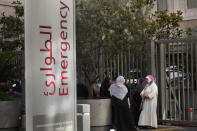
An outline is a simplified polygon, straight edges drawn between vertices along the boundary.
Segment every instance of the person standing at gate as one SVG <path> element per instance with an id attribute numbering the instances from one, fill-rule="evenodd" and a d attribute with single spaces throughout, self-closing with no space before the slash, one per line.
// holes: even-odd
<path id="1" fill-rule="evenodd" d="M 109 89 L 111 97 L 112 103 L 112 112 L 113 128 L 114 128 L 118 131 L 130 131 L 134 130 L 134 128 L 132 116 L 131 110 L 129 108 L 128 98 L 127 93 L 128 95 L 128 90 L 126 86 L 125 85 L 125 80 L 123 76 L 118 76 L 115 83 L 111 85 Z"/>
<path id="2" fill-rule="evenodd" d="M 156 112 L 157 106 L 158 88 L 153 79 L 153 77 L 152 75 L 148 75 L 147 77 L 146 75 L 146 80 L 147 84 L 146 86 L 141 93 L 142 94 L 140 94 L 143 100 L 142 110 L 140 115 L 138 125 L 144 127 L 153 128 L 157 128 L 157 116 Z"/>
<path id="3" fill-rule="evenodd" d="M 110 95 L 109 88 L 112 83 L 112 79 L 111 78 L 107 76 L 102 83 L 100 89 L 100 95 L 101 97 L 110 98 L 111 96 Z"/>
<path id="4" fill-rule="evenodd" d="M 135 125 L 135 127 L 138 131 L 139 130 L 138 125 L 139 118 L 141 111 L 141 105 L 142 99 L 140 95 L 147 83 L 146 84 L 145 78 L 139 78 L 138 81 L 137 85 L 137 89 L 134 93 L 132 97 L 132 106 L 131 104 L 132 108 L 131 109 L 133 113 Z"/>

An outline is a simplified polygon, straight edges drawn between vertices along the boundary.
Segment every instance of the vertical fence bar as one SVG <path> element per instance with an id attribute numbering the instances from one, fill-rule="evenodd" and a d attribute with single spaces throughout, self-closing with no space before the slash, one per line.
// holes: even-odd
<path id="1" fill-rule="evenodd" d="M 137 59 L 138 58 L 137 60 L 136 58 L 136 72 L 136 76 L 134 76 L 134 84 L 137 77 L 138 79 L 139 77 L 139 58 L 138 53 L 136 53 L 136 57 Z"/>
<path id="2" fill-rule="evenodd" d="M 121 52 L 121 75 L 123 75 L 123 52 Z"/>
<path id="3" fill-rule="evenodd" d="M 132 80 L 131 78 L 132 81 L 132 85 L 134 83 L 135 71 L 135 57 L 134 53 L 132 54 L 133 58 L 132 69 L 131 76 Z"/>
<path id="4" fill-rule="evenodd" d="M 99 58 L 100 64 L 100 69 L 101 67 L 99 74 L 101 74 L 101 83 L 103 81 L 105 76 L 104 75 L 104 71 L 105 73 L 104 68 L 104 59 L 103 54 L 104 56 L 103 52 L 104 54 L 103 48 L 100 48 L 100 52 L 99 50 L 100 56 L 100 60 Z"/>
<path id="5" fill-rule="evenodd" d="M 142 70 L 143 72 L 142 68 L 143 60 L 142 61 L 143 55 L 143 53 L 140 53 L 140 77 L 142 77 Z M 141 51 L 139 52 L 143 52 L 142 48 L 140 49 Z"/>
<path id="6" fill-rule="evenodd" d="M 121 71 L 122 69 L 122 74 L 121 75 L 125 77 L 124 74 L 125 76 L 125 64 L 124 53 L 122 51 L 122 67 Z"/>
<path id="7" fill-rule="evenodd" d="M 130 78 L 131 65 L 131 49 L 129 49 L 129 58 L 128 56 L 129 60 L 129 65 L 128 70 L 129 78 L 128 76 L 129 80 L 129 85 L 131 83 Z"/>
<path id="8" fill-rule="evenodd" d="M 109 59 L 110 63 L 110 75 L 113 79 L 113 77 L 112 70 L 113 72 L 112 65 L 112 60 L 114 60 L 110 58 L 112 58 L 111 53 L 109 58 L 111 59 Z"/>
<path id="9" fill-rule="evenodd" d="M 180 77 L 179 79 L 180 75 L 180 71 L 179 58 L 179 47 L 180 43 L 178 41 L 177 46 L 177 61 L 178 71 L 178 75 L 177 73 L 178 77 L 178 89 L 177 87 L 178 91 L 178 109 L 179 109 L 178 111 L 179 115 L 178 113 L 178 118 L 180 121 L 181 117 L 181 112 L 180 99 Z"/>
<path id="10" fill-rule="evenodd" d="M 99 61 L 98 57 L 97 48 L 95 50 L 95 58 L 96 62 L 98 62 L 98 63 L 95 63 L 97 65 L 94 65 L 98 68 L 96 68 L 97 70 L 96 74 L 97 73 L 98 76 L 99 70 Z"/>
<path id="11" fill-rule="evenodd" d="M 192 97 L 192 108 L 194 108 L 194 88 L 193 75 L 193 42 L 189 43 L 191 44 L 190 49 L 191 47 L 191 52 L 190 50 L 191 56 L 190 54 L 191 58 L 191 83 Z"/>
<path id="12" fill-rule="evenodd" d="M 189 52 L 188 41 L 186 44 L 186 65 L 187 79 L 187 109 L 191 108 L 190 107 L 189 94 Z M 188 117 L 188 112 L 187 115 Z"/>
<path id="13" fill-rule="evenodd" d="M 196 70 L 195 75 L 195 81 L 196 79 L 195 84 L 195 89 L 196 91 L 195 92 L 197 92 L 197 80 L 196 81 L 197 77 L 197 42 L 194 42 L 195 46 L 195 72 Z M 195 108 L 195 111 L 197 111 L 197 104 L 196 104 L 194 108 Z M 197 93 L 195 95 L 195 97 L 197 97 Z M 197 103 L 196 99 L 195 100 L 194 102 Z"/>
<path id="14" fill-rule="evenodd" d="M 174 118 L 176 121 L 176 92 L 175 87 L 176 89 L 175 85 L 176 87 L 175 82 L 175 50 L 174 52 L 175 48 L 174 45 L 177 43 L 172 43 L 172 54 L 173 56 L 172 57 L 173 61 L 172 59 L 173 63 L 173 88 L 172 92 L 174 93 L 172 93 L 174 100 Z"/>
<path id="15" fill-rule="evenodd" d="M 155 58 L 155 63 L 158 63 L 158 56 L 157 58 L 158 52 L 158 44 L 160 43 L 156 43 L 155 46 L 155 55 L 156 53 Z M 158 80 L 159 74 L 158 76 L 159 70 L 158 69 L 158 65 L 154 66 L 156 67 L 156 80 L 158 84 Z"/>
<path id="16" fill-rule="evenodd" d="M 185 67 L 184 62 L 185 64 L 184 59 L 184 49 L 185 43 L 182 43 L 181 46 L 182 50 L 181 48 L 182 55 L 181 53 L 182 57 L 182 69 L 183 67 L 182 71 L 182 75 L 183 73 L 182 78 L 182 83 L 183 81 L 182 85 L 182 89 L 183 101 L 183 120 L 185 120 L 185 87 L 184 76 L 185 72 L 184 71 Z"/>
<path id="17" fill-rule="evenodd" d="M 197 42 L 194 42 L 195 45 L 195 70 L 196 72 L 195 72 L 195 83 L 196 85 L 195 85 L 195 90 L 197 90 L 197 80 L 196 80 L 197 79 Z M 197 105 L 196 104 L 194 108 L 195 108 L 195 111 L 197 111 Z M 196 96 L 195 97 L 197 97 L 197 93 L 195 94 Z M 196 98 L 194 102 L 196 103 Z M 197 91 L 196 91 L 197 92 Z"/>
<path id="18" fill-rule="evenodd" d="M 156 66 L 155 62 L 155 58 L 154 60 L 155 56 L 155 43 L 156 42 L 152 41 L 150 43 L 150 52 L 151 50 L 150 56 L 151 60 L 150 58 L 151 62 L 151 65 L 150 63 L 151 67 L 151 73 L 155 78 L 156 72 L 155 64 Z"/>
<path id="19" fill-rule="evenodd" d="M 113 73 L 114 69 L 114 61 L 113 63 L 114 59 L 114 57 L 111 53 L 110 60 L 111 58 L 111 72 L 113 79 L 114 77 L 114 71 Z"/>
<path id="20" fill-rule="evenodd" d="M 170 120 L 172 120 L 172 112 L 171 99 L 171 67 L 170 69 L 171 65 L 170 62 L 171 64 L 170 60 L 171 61 L 170 57 L 171 59 L 171 52 L 170 54 L 171 48 L 170 47 L 170 43 L 168 43 L 168 47 L 169 51 L 168 53 L 169 59 L 168 57 L 169 67 L 168 68 L 169 70 L 168 74 L 169 72 L 169 110 L 170 116 Z"/>
<path id="21" fill-rule="evenodd" d="M 120 74 L 120 55 L 118 53 L 118 62 L 117 66 L 119 67 L 117 67 L 118 71 L 118 77 Z"/>
<path id="22" fill-rule="evenodd" d="M 107 75 L 111 75 L 109 73 L 109 56 L 107 52 L 106 54 L 106 59 L 107 57 L 106 61 L 106 65 Z"/>
<path id="23" fill-rule="evenodd" d="M 100 66 L 100 48 L 97 48 L 97 51 L 96 56 L 97 54 L 97 59 L 98 63 L 97 64 L 98 68 L 98 72 L 97 72 L 99 75 L 101 71 Z M 101 77 L 100 75 L 99 80 Z"/>
<path id="24" fill-rule="evenodd" d="M 114 59 L 113 64 L 114 62 L 114 77 L 118 76 L 117 75 L 116 71 L 117 72 L 116 60 L 116 56 L 114 54 L 114 58 L 112 59 Z"/>
<path id="25" fill-rule="evenodd" d="M 166 89 L 167 83 L 166 84 L 167 80 L 166 77 L 167 79 L 166 73 L 167 61 L 166 56 L 167 58 L 166 54 L 167 55 L 166 49 L 167 51 L 166 46 L 165 44 L 163 48 L 164 48 L 164 78 L 163 78 L 165 85 L 164 89 L 165 95 L 165 101 L 164 99 L 165 103 L 165 104 L 163 108 L 164 108 L 165 112 L 164 111 L 165 115 L 164 113 L 164 118 L 162 119 L 166 120 L 167 118 L 167 104 L 168 106 L 167 102 L 168 99 L 167 96 L 168 91 L 167 93 L 167 87 Z M 158 73 L 155 74 L 158 76 Z M 158 68 L 157 65 L 156 67 Z M 157 61 L 156 62 L 157 64 Z"/>
<path id="26" fill-rule="evenodd" d="M 125 55 L 124 58 L 125 58 L 124 63 L 125 67 L 124 65 L 125 68 L 124 73 L 124 77 L 125 75 L 126 79 L 128 79 L 127 76 L 127 52 L 123 54 Z"/>
<path id="27" fill-rule="evenodd" d="M 165 76 L 164 78 L 165 74 L 165 47 L 163 43 L 160 43 L 159 46 L 159 70 L 160 68 L 159 73 L 159 80 L 158 78 L 159 87 L 158 85 L 159 92 L 158 92 L 160 97 L 158 98 L 160 102 L 159 107 L 159 113 L 160 119 L 163 119 L 161 120 L 165 119 L 166 114 L 165 113 Z"/>
<path id="28" fill-rule="evenodd" d="M 104 72 L 103 73 L 104 79 L 107 75 L 106 72 L 107 74 L 106 67 L 106 55 L 104 50 L 103 52 L 103 56 L 102 54 L 103 59 L 102 57 L 103 63 L 104 64 L 103 67 L 104 68 L 103 70 Z"/>

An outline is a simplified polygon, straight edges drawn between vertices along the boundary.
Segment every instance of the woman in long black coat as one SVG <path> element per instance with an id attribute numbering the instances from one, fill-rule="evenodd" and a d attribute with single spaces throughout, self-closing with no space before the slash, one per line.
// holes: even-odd
<path id="1" fill-rule="evenodd" d="M 130 109 L 129 108 L 128 98 L 127 96 L 128 90 L 126 86 L 124 85 L 125 81 L 124 77 L 123 76 L 119 76 L 116 80 L 116 82 L 110 86 L 109 91 L 110 91 L 110 95 L 112 96 L 111 100 L 112 100 L 112 117 L 113 128 L 114 128 L 118 131 L 130 131 L 134 130 L 134 126 L 132 118 L 132 113 Z"/>
<path id="2" fill-rule="evenodd" d="M 135 91 L 135 92 L 132 98 L 133 98 L 132 103 L 132 109 L 134 120 L 136 130 L 137 129 L 139 129 L 138 126 L 139 117 L 141 112 L 141 103 L 142 99 L 140 95 L 140 94 L 146 85 L 146 82 L 144 78 L 139 78 L 141 79 L 138 79 L 137 91 Z"/>

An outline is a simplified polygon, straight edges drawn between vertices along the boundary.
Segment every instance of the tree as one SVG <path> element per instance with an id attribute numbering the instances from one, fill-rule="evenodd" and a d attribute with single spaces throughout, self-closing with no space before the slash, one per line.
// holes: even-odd
<path id="1" fill-rule="evenodd" d="M 98 75 L 103 75 L 98 72 L 99 64 L 99 55 L 95 56 L 96 52 L 100 52 L 96 54 L 102 54 L 106 52 L 110 52 L 112 56 L 118 52 L 122 52 L 131 49 L 134 51 L 139 51 L 138 49 L 142 48 L 144 43 L 149 40 L 157 40 L 167 38 L 173 38 L 180 37 L 183 32 L 179 27 L 179 22 L 182 21 L 182 14 L 179 10 L 177 13 L 172 13 L 170 14 L 166 11 L 162 11 L 156 12 L 151 16 L 151 11 L 154 6 L 154 0 L 134 0 L 130 1 L 126 0 L 85 0 L 83 1 L 78 1 L 76 8 L 76 13 L 77 49 L 77 61 L 78 65 L 82 66 L 83 71 L 88 79 L 90 83 L 94 83 L 95 77 Z"/>
<path id="2" fill-rule="evenodd" d="M 22 52 L 24 48 L 24 9 L 21 3 L 22 2 L 16 1 L 12 3 L 15 10 L 15 15 L 11 16 L 5 16 L 5 14 L 3 12 L 0 18 L 0 29 L 1 27 L 0 34 L 0 79 L 2 81 L 6 81 L 11 78 L 20 78 L 24 75 L 22 75 L 22 71 L 23 65 L 21 64 L 17 64 L 14 62 L 17 57 L 21 58 L 19 60 L 23 59 L 20 57 Z"/>
<path id="3" fill-rule="evenodd" d="M 150 28 L 148 34 L 151 34 L 150 38 L 152 37 L 157 40 L 164 39 L 173 39 L 182 37 L 182 36 L 184 32 L 180 27 L 179 23 L 183 20 L 182 12 L 181 11 L 177 11 L 177 13 L 169 13 L 165 10 L 160 10 L 162 11 L 154 12 L 156 13 L 151 16 L 153 16 L 150 24 Z"/>

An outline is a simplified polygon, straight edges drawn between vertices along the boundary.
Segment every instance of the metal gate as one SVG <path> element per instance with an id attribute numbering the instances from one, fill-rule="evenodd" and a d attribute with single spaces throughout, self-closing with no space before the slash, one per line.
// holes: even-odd
<path id="1" fill-rule="evenodd" d="M 142 48 L 134 49 L 129 49 L 124 52 L 113 53 L 106 51 L 99 51 L 102 49 L 99 49 L 99 48 L 92 51 L 92 56 L 94 56 L 94 57 L 97 73 L 95 76 L 99 74 L 100 74 L 101 79 L 100 77 L 101 82 L 107 75 L 113 79 L 120 75 L 124 76 L 126 80 L 126 83 L 130 85 L 132 84 L 133 85 L 137 84 L 137 79 L 141 77 L 143 77 L 147 75 L 147 63 L 146 65 L 147 61 L 148 58 L 146 53 L 145 52 L 146 48 L 144 47 L 140 47 Z M 84 82 L 87 80 L 85 80 L 85 76 L 81 67 L 84 65 L 78 64 L 78 80 L 80 80 L 80 78 L 84 78 L 84 79 L 78 82 Z"/>
<path id="2" fill-rule="evenodd" d="M 124 52 L 120 52 L 115 55 L 110 55 L 109 51 L 100 54 L 96 53 L 101 51 L 94 51 L 95 57 L 98 61 L 98 72 L 102 72 L 106 75 L 112 78 L 118 75 L 122 75 L 125 76 L 127 83 L 135 86 L 130 86 L 134 89 L 138 78 L 151 74 L 154 76 L 159 89 L 158 104 L 158 118 L 161 120 L 168 120 L 173 122 L 178 121 L 197 121 L 197 58 L 197 38 L 190 38 L 186 39 L 164 40 L 153 42 L 148 42 L 141 47 L 144 47 L 138 50 L 139 51 L 129 50 Z M 78 77 L 85 78 L 81 69 L 82 68 L 78 68 Z"/>
<path id="3" fill-rule="evenodd" d="M 178 121 L 193 121 L 197 120 L 196 112 L 197 112 L 197 69 L 197 38 L 191 38 L 187 39 L 167 40 L 163 40 L 155 42 L 155 54 L 156 78 L 159 89 L 159 105 L 158 110 L 159 118 L 163 120 Z"/>

